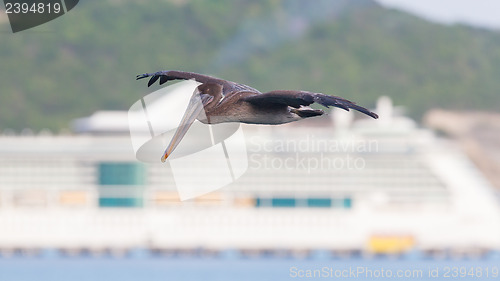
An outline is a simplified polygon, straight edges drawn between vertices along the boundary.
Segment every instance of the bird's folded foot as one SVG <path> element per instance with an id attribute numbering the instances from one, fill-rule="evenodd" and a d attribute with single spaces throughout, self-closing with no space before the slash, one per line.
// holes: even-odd
<path id="1" fill-rule="evenodd" d="M 319 116 L 324 114 L 324 111 L 319 109 L 314 109 L 307 107 L 301 107 L 299 108 L 293 108 L 290 110 L 291 112 L 296 114 L 300 117 L 302 118 L 306 118 L 310 117 Z"/>

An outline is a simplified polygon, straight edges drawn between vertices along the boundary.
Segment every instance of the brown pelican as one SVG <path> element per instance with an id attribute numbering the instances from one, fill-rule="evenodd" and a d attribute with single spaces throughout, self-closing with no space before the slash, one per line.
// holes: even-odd
<path id="1" fill-rule="evenodd" d="M 282 124 L 324 114 L 324 111 L 307 107 L 313 103 L 318 103 L 326 107 L 332 106 L 341 108 L 345 110 L 354 109 L 374 118 L 378 118 L 377 114 L 348 100 L 340 97 L 305 91 L 285 90 L 279 90 L 263 93 L 249 86 L 201 74 L 179 71 L 159 71 L 159 72 L 137 75 L 136 80 L 150 77 L 148 88 L 158 80 L 160 85 L 172 80 L 194 80 L 200 83 L 193 95 L 180 124 L 161 159 L 163 163 L 180 142 L 195 119 L 206 124 L 214 124 L 226 122 L 237 122 L 255 124 Z M 204 108 L 205 114 L 201 114 Z"/>

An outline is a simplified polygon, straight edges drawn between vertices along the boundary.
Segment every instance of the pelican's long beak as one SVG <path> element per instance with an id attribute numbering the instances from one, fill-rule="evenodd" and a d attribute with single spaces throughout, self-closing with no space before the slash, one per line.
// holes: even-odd
<path id="1" fill-rule="evenodd" d="M 166 160 L 178 145 L 187 132 L 190 127 L 202 111 L 204 108 L 204 102 L 200 99 L 200 95 L 193 95 L 186 110 L 182 119 L 173 137 L 165 151 L 161 159 L 162 162 L 165 162 Z"/>

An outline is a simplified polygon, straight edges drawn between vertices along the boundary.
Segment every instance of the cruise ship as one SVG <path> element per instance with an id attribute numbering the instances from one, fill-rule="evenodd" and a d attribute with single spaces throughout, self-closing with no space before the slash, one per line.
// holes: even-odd
<path id="1" fill-rule="evenodd" d="M 179 168 L 168 162 L 146 163 L 137 159 L 129 131 L 126 112 L 103 111 L 75 121 L 72 132 L 53 133 L 46 131 L 35 133 L 29 130 L 16 134 L 6 131 L 0 138 L 0 253 L 54 249 L 76 253 L 86 251 L 94 252 L 111 251 L 120 253 L 139 248 L 160 252 L 189 252 L 201 249 L 207 252 L 235 250 L 245 253 L 277 252 L 309 253 L 317 249 L 347 254 L 400 255 L 416 250 L 431 253 L 463 255 L 479 255 L 500 249 L 500 210 L 492 186 L 453 141 L 436 136 L 431 130 L 419 127 L 416 122 L 404 116 L 388 97 L 381 97 L 378 102 L 376 111 L 381 116 L 379 120 L 369 120 L 353 113 L 334 110 L 330 115 L 278 126 L 240 125 L 246 152 L 244 170 L 229 182 L 208 192 L 183 200 L 178 178 Z M 203 163 L 192 163 L 209 171 L 202 175 L 192 173 L 192 179 L 201 183 L 212 180 L 213 165 L 211 158 L 205 158 Z"/>

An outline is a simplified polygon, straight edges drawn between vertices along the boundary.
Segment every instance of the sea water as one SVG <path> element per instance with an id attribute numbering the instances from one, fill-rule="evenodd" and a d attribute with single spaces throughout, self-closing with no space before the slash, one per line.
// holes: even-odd
<path id="1" fill-rule="evenodd" d="M 146 251 L 137 251 L 130 255 L 119 257 L 104 255 L 98 257 L 88 255 L 66 256 L 46 250 L 42 255 L 31 256 L 15 255 L 0 258 L 0 281 L 115 281 L 149 281 L 170 280 L 223 281 L 308 280 L 472 280 L 500 280 L 500 253 L 491 253 L 483 257 L 471 258 L 432 258 L 421 255 L 410 255 L 399 257 L 333 257 L 326 253 L 299 258 L 295 257 L 258 256 L 248 257 L 229 252 L 222 255 L 205 257 L 197 256 L 169 256 L 155 255 Z"/>

